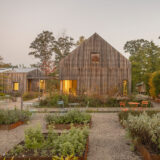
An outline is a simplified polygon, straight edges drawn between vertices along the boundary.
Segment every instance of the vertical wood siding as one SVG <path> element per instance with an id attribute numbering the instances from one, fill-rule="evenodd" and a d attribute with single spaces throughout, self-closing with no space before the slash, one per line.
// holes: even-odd
<path id="1" fill-rule="evenodd" d="M 95 34 L 85 41 L 77 48 L 61 61 L 59 66 L 60 72 L 59 76 L 60 80 L 77 80 L 77 90 L 78 94 L 81 90 L 85 90 L 89 95 L 89 93 L 94 94 L 99 94 L 101 95 L 109 93 L 113 88 L 117 88 L 120 94 L 122 92 L 122 88 L 123 80 L 127 80 L 128 82 L 128 90 L 130 94 L 131 88 L 131 65 L 128 59 L 126 58 L 102 38 L 97 34 L 95 32 Z M 95 52 L 100 54 L 100 58 L 99 63 L 95 63 L 95 65 L 91 60 L 91 52 Z"/>

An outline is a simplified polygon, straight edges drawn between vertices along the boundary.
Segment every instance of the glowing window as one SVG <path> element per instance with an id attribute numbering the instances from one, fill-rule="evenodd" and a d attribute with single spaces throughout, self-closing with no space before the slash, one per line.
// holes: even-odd
<path id="1" fill-rule="evenodd" d="M 127 85 L 127 80 L 124 80 L 123 83 L 123 96 L 127 96 L 127 95 L 128 85 L 127 87 L 128 83 Z"/>
<path id="2" fill-rule="evenodd" d="M 40 89 L 45 89 L 45 81 L 44 80 L 40 80 Z"/>
<path id="3" fill-rule="evenodd" d="M 13 89 L 14 91 L 18 91 L 19 89 L 19 83 L 18 82 L 14 82 L 13 85 Z"/>

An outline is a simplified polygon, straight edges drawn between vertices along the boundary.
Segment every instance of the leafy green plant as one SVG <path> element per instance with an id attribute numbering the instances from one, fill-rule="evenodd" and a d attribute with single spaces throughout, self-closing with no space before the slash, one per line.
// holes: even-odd
<path id="1" fill-rule="evenodd" d="M 27 111 L 23 111 L 15 109 L 16 110 L 5 110 L 1 109 L 0 112 L 0 124 L 12 124 L 19 121 L 25 122 L 29 120 L 31 116 L 31 112 Z"/>
<path id="2" fill-rule="evenodd" d="M 23 94 L 23 99 L 24 101 L 29 100 L 36 98 L 38 98 L 38 97 L 40 93 L 36 92 L 27 92 Z"/>
<path id="3" fill-rule="evenodd" d="M 129 115 L 137 116 L 141 115 L 144 111 L 133 111 L 132 110 L 125 112 L 126 111 L 122 111 L 118 113 L 119 120 L 122 122 L 126 120 L 127 120 Z M 151 117 L 153 115 L 159 113 L 159 111 L 146 111 L 146 114 Z"/>
<path id="4" fill-rule="evenodd" d="M 56 133 L 50 127 L 48 135 L 42 134 L 40 126 L 36 128 L 30 128 L 25 131 L 25 138 L 23 147 L 16 147 L 6 155 L 9 156 L 15 156 L 19 155 L 17 153 L 20 155 L 25 155 L 29 152 L 30 153 L 34 153 L 35 156 L 40 155 L 44 156 L 45 155 L 53 157 L 54 159 L 58 159 L 62 158 L 67 159 L 69 160 L 74 159 L 76 160 L 78 156 L 82 156 L 85 150 L 86 142 L 87 144 L 88 131 L 88 127 L 85 127 L 81 129 L 79 129 L 72 127 L 68 132 L 62 133 L 60 135 Z"/>
<path id="5" fill-rule="evenodd" d="M 85 112 L 82 112 L 78 110 L 70 110 L 72 111 L 68 111 L 66 114 L 60 115 L 62 114 L 50 114 L 46 115 L 45 119 L 48 124 L 63 124 L 76 123 L 80 124 L 89 123 L 91 119 L 91 115 Z"/>
<path id="6" fill-rule="evenodd" d="M 150 116 L 145 112 L 139 115 L 140 116 L 135 116 L 131 114 L 129 114 L 128 118 L 125 122 L 127 129 L 129 134 L 132 139 L 137 139 L 135 140 L 149 147 L 152 151 L 153 152 L 160 153 L 160 113 L 150 115 Z"/>

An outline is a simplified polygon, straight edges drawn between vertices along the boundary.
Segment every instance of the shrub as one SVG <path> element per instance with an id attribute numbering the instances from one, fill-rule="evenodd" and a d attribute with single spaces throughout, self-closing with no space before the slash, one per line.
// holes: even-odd
<path id="1" fill-rule="evenodd" d="M 40 156 L 42 156 L 47 153 L 47 156 L 52 156 L 56 158 L 61 157 L 63 158 L 70 157 L 82 156 L 85 150 L 88 134 L 88 128 L 86 127 L 79 129 L 72 127 L 68 132 L 62 133 L 60 135 L 55 132 L 51 129 L 49 130 L 48 135 L 44 134 L 42 134 L 41 129 L 41 128 L 37 127 L 39 128 L 30 128 L 25 131 L 25 137 L 24 144 L 21 148 L 20 146 L 21 152 L 19 155 L 23 155 L 32 153 L 37 154 Z M 16 147 L 12 149 L 13 150 L 6 155 L 9 156 L 13 156 L 17 155 L 14 151 L 18 148 Z"/>
<path id="2" fill-rule="evenodd" d="M 65 114 L 62 115 L 58 114 L 50 114 L 46 115 L 45 119 L 48 124 L 63 124 L 76 123 L 80 124 L 89 123 L 91 119 L 91 115 L 90 115 L 87 113 L 76 110 L 73 110 L 69 111 Z"/>
<path id="3" fill-rule="evenodd" d="M 49 107 L 53 106 L 57 106 L 57 102 L 62 100 L 63 102 L 64 100 L 64 105 L 67 106 L 68 106 L 68 97 L 69 95 L 55 93 L 55 94 L 52 95 L 48 97 L 46 97 L 46 99 L 40 101 L 40 106 L 45 106 Z"/>
<path id="4" fill-rule="evenodd" d="M 40 107 L 54 107 L 58 106 L 57 103 L 57 102 L 61 100 L 64 101 L 64 105 L 65 107 L 69 107 L 69 103 L 76 103 L 80 104 L 78 106 L 84 107 L 88 106 L 89 107 L 120 107 L 120 105 L 119 104 L 122 100 L 115 98 L 108 97 L 99 95 L 94 95 L 90 96 L 86 95 L 71 95 L 55 93 L 56 94 L 51 95 L 40 101 Z M 123 100 L 124 101 L 126 102 L 126 106 L 130 106 L 128 104 L 128 102 L 132 101 L 141 103 L 142 99 L 136 99 L 135 97 L 131 97 L 126 100 Z M 150 100 L 148 106 L 150 107 L 151 105 Z"/>
<path id="5" fill-rule="evenodd" d="M 19 121 L 25 122 L 29 120 L 31 115 L 31 112 L 27 111 L 15 110 L 0 110 L 0 124 L 11 124 L 15 123 Z"/>
<path id="6" fill-rule="evenodd" d="M 38 92 L 27 92 L 23 94 L 23 99 L 24 101 L 29 100 L 36 98 L 38 98 L 39 94 Z"/>
<path id="7" fill-rule="evenodd" d="M 128 116 L 130 115 L 137 116 L 141 115 L 144 111 L 126 111 L 128 112 L 121 111 L 123 112 L 119 112 L 118 115 L 120 122 L 124 123 L 122 122 L 128 120 Z M 146 111 L 146 114 L 151 117 L 153 115 L 159 113 L 159 111 Z"/>
<path id="8" fill-rule="evenodd" d="M 128 118 L 126 122 L 127 129 L 129 134 L 132 139 L 135 139 L 144 145 L 145 145 L 151 149 L 151 151 L 153 151 L 157 153 L 160 153 L 160 113 L 154 114 L 151 116 L 147 115 L 146 111 L 138 116 L 134 116 L 130 114 L 129 114 Z"/>

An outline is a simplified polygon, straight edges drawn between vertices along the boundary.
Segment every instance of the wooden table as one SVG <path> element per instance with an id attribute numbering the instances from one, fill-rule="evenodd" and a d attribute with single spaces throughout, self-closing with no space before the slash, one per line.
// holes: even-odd
<path id="1" fill-rule="evenodd" d="M 129 105 L 135 105 L 135 107 L 139 107 L 137 106 L 141 103 L 135 102 L 128 102 Z"/>

